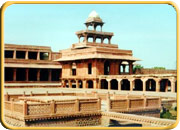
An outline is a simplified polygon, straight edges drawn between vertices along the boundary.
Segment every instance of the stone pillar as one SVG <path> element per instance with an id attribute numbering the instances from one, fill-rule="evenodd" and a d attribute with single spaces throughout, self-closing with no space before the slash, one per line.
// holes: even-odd
<path id="1" fill-rule="evenodd" d="M 37 81 L 40 81 L 40 69 L 38 69 L 37 72 Z"/>
<path id="2" fill-rule="evenodd" d="M 168 79 L 165 84 L 165 92 L 168 92 Z"/>
<path id="3" fill-rule="evenodd" d="M 125 71 L 126 65 L 122 65 L 123 67 L 123 73 L 125 73 Z"/>
<path id="4" fill-rule="evenodd" d="M 29 70 L 30 69 L 26 68 L 26 81 L 28 81 L 29 77 Z"/>
<path id="5" fill-rule="evenodd" d="M 28 58 L 28 51 L 26 51 L 25 56 L 26 61 Z"/>
<path id="6" fill-rule="evenodd" d="M 93 81 L 93 88 L 96 89 L 97 89 L 97 83 L 96 79 L 94 80 Z"/>
<path id="7" fill-rule="evenodd" d="M 16 59 L 16 50 L 14 50 L 13 55 L 13 59 Z"/>
<path id="8" fill-rule="evenodd" d="M 134 80 L 133 79 L 129 80 L 130 82 L 130 91 L 133 91 L 134 85 Z"/>
<path id="9" fill-rule="evenodd" d="M 101 89 L 101 79 L 99 79 L 98 89 Z"/>
<path id="10" fill-rule="evenodd" d="M 156 83 L 156 92 L 160 92 L 160 79 L 155 79 Z"/>
<path id="11" fill-rule="evenodd" d="M 86 85 L 87 87 L 86 80 L 83 80 L 83 88 L 86 89 L 87 88 Z"/>
<path id="12" fill-rule="evenodd" d="M 76 82 L 76 88 L 79 88 L 79 83 L 77 79 Z"/>
<path id="13" fill-rule="evenodd" d="M 93 43 L 97 42 L 96 41 L 96 37 L 94 35 L 93 37 Z"/>
<path id="14" fill-rule="evenodd" d="M 108 90 L 111 90 L 111 81 L 110 83 L 111 79 L 106 79 L 108 82 Z"/>
<path id="15" fill-rule="evenodd" d="M 171 84 L 171 92 L 173 92 L 174 94 L 175 90 L 175 80 L 170 80 Z"/>
<path id="16" fill-rule="evenodd" d="M 13 70 L 13 81 L 16 81 L 16 73 L 17 69 L 15 67 Z"/>
<path id="17" fill-rule="evenodd" d="M 38 50 L 37 55 L 37 60 L 40 60 L 40 52 Z"/>
<path id="18" fill-rule="evenodd" d="M 108 39 L 108 44 L 111 44 L 111 38 Z"/>
<path id="19" fill-rule="evenodd" d="M 71 80 L 68 80 L 69 89 L 70 88 L 72 88 L 72 85 Z"/>
<path id="20" fill-rule="evenodd" d="M 143 92 L 147 91 L 146 90 L 146 83 L 147 79 L 144 79 L 142 80 L 143 84 Z"/>
<path id="21" fill-rule="evenodd" d="M 48 75 L 49 73 L 48 77 L 48 81 L 49 81 L 53 80 L 51 79 L 52 75 L 52 70 L 50 69 L 47 71 L 49 72 Z"/>
<path id="22" fill-rule="evenodd" d="M 51 110 L 51 114 L 55 114 L 55 101 L 53 99 L 50 104 Z"/>
<path id="23" fill-rule="evenodd" d="M 133 74 L 133 64 L 132 63 L 134 62 L 130 61 L 129 62 L 129 74 Z"/>
<path id="24" fill-rule="evenodd" d="M 75 101 L 75 111 L 78 112 L 79 112 L 80 108 L 79 107 L 79 101 L 78 97 Z"/>
<path id="25" fill-rule="evenodd" d="M 23 106 L 23 113 L 25 117 L 28 113 L 27 101 L 25 100 L 24 99 Z"/>
<path id="26" fill-rule="evenodd" d="M 101 37 L 101 45 L 103 43 L 104 39 L 105 38 Z"/>
<path id="27" fill-rule="evenodd" d="M 49 58 L 47 59 L 51 60 L 52 53 L 50 52 L 48 52 L 49 56 Z"/>
<path id="28" fill-rule="evenodd" d="M 118 90 L 121 91 L 121 83 L 122 79 L 117 79 L 118 83 Z"/>

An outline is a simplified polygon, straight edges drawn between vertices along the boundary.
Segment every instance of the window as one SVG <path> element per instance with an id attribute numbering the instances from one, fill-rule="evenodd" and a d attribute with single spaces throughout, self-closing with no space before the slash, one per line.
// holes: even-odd
<path id="1" fill-rule="evenodd" d="M 28 52 L 28 59 L 32 59 L 37 60 L 37 52 Z"/>
<path id="2" fill-rule="evenodd" d="M 13 58 L 13 51 L 7 50 L 5 52 L 5 58 Z"/>
<path id="3" fill-rule="evenodd" d="M 76 75 L 76 69 L 72 69 L 72 74 L 73 76 Z"/>
<path id="4" fill-rule="evenodd" d="M 19 59 L 25 59 L 25 51 L 16 51 L 16 58 Z"/>
<path id="5" fill-rule="evenodd" d="M 92 63 L 89 63 L 88 66 L 88 74 L 92 74 Z"/>
<path id="6" fill-rule="evenodd" d="M 40 60 L 48 60 L 49 58 L 49 53 L 47 52 L 40 52 Z"/>

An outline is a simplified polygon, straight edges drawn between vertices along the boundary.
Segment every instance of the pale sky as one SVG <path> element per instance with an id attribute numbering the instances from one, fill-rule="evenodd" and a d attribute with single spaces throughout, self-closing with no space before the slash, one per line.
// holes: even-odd
<path id="1" fill-rule="evenodd" d="M 142 60 L 143 61 L 137 62 L 146 68 L 156 67 L 155 66 L 165 67 L 168 69 L 176 69 L 176 12 L 174 8 L 170 5 L 164 4 L 80 4 L 68 4 L 15 4 L 8 7 L 5 12 L 5 43 L 17 44 L 24 45 L 31 45 L 50 46 L 53 51 L 57 51 L 69 48 L 73 43 L 77 43 L 78 39 L 74 32 L 81 30 L 86 28 L 84 24 L 89 14 L 92 10 L 96 11 L 105 23 L 103 27 L 103 31 L 109 32 L 113 32 L 114 36 L 111 40 L 113 44 L 118 44 L 119 49 L 125 49 L 133 51 L 133 56 Z"/>

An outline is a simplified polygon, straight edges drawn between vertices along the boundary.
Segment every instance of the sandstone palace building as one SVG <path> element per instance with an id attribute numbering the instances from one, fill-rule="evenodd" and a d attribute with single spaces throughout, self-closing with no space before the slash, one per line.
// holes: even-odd
<path id="1" fill-rule="evenodd" d="M 85 30 L 77 31 L 76 34 L 78 38 L 78 43 L 73 44 L 70 48 L 56 52 L 52 52 L 50 47 L 40 46 L 21 45 L 9 44 L 5 44 L 5 54 L 4 52 L 5 60 L 5 87 L 31 87 L 46 86 L 70 88 L 93 89 L 102 89 L 122 91 L 143 91 L 166 92 L 171 92 L 173 93 L 177 91 L 177 78 L 176 71 L 170 71 L 166 70 L 162 71 L 150 71 L 145 70 L 139 73 L 133 71 L 133 65 L 135 65 L 135 62 L 141 60 L 132 56 L 133 54 L 132 50 L 125 50 L 119 49 L 117 44 L 111 43 L 111 40 L 114 35 L 113 32 L 104 32 L 103 29 L 104 23 L 97 13 L 94 10 L 89 16 L 85 23 Z"/>

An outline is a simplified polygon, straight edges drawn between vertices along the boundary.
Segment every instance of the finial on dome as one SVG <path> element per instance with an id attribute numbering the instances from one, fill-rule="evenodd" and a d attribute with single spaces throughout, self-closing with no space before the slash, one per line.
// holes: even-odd
<path id="1" fill-rule="evenodd" d="M 89 15 L 87 21 L 86 19 L 86 23 L 95 22 L 99 23 L 103 23 L 102 20 L 99 15 L 94 9 Z"/>
<path id="2" fill-rule="evenodd" d="M 89 14 L 88 18 L 89 17 L 94 18 L 100 18 L 99 14 L 94 10 Z"/>

